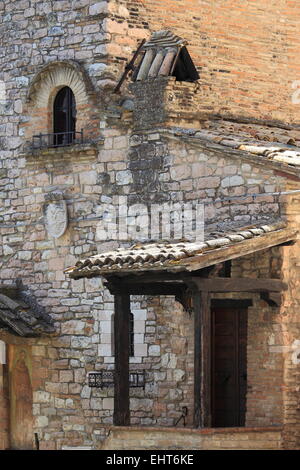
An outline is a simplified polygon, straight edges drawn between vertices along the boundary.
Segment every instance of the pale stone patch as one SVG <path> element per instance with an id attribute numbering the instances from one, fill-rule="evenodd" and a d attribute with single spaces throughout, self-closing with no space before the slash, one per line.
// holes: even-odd
<path id="1" fill-rule="evenodd" d="M 49 403 L 50 401 L 50 397 L 51 397 L 50 393 L 43 391 L 35 391 L 37 392 L 33 392 L 33 398 L 34 402 L 39 403 Z"/>
<path id="2" fill-rule="evenodd" d="M 48 426 L 49 420 L 47 416 L 37 416 L 36 419 L 36 423 L 37 427 L 44 427 Z"/>
<path id="3" fill-rule="evenodd" d="M 238 186 L 243 185 L 245 182 L 243 177 L 239 175 L 234 175 L 236 176 L 229 176 L 224 178 L 221 183 L 222 187 L 227 188 L 225 187 Z"/>
<path id="4" fill-rule="evenodd" d="M 105 13 L 109 12 L 108 11 L 108 2 L 104 1 L 93 4 L 89 8 L 89 14 L 92 15 L 97 15 Z"/>
<path id="5" fill-rule="evenodd" d="M 148 350 L 149 354 L 149 356 L 160 356 L 161 351 L 160 346 L 156 345 L 150 345 Z"/>

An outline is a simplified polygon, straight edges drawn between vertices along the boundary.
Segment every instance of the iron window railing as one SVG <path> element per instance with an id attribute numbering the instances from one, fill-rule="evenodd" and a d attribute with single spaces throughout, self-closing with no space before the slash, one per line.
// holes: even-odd
<path id="1" fill-rule="evenodd" d="M 32 145 L 33 149 L 37 149 L 59 147 L 63 147 L 72 145 L 80 143 L 84 143 L 83 136 L 83 130 L 79 131 L 61 132 L 33 135 L 32 140 Z"/>

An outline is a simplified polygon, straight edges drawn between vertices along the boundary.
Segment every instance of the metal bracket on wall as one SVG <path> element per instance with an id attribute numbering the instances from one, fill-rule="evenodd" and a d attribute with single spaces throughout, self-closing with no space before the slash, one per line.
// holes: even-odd
<path id="1" fill-rule="evenodd" d="M 88 386 L 92 388 L 101 388 L 99 389 L 108 388 L 114 388 L 114 377 L 115 371 L 100 371 L 98 372 L 90 372 L 88 375 Z M 129 377 L 129 384 L 131 388 L 137 388 L 141 387 L 141 388 L 145 389 L 145 372 L 130 372 Z"/>

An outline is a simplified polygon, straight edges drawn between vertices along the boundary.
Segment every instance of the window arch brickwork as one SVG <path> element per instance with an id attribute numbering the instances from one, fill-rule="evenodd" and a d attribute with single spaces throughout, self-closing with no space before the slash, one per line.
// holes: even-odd
<path id="1" fill-rule="evenodd" d="M 28 122 L 24 124 L 25 130 L 25 139 L 30 142 L 32 135 L 53 133 L 53 104 L 59 90 L 65 87 L 69 87 L 75 96 L 77 114 L 76 119 L 76 127 L 79 131 L 83 128 L 85 140 L 91 137 L 96 138 L 99 127 L 99 115 L 100 111 L 99 106 L 96 106 L 96 96 L 91 82 L 85 71 L 78 63 L 71 61 L 64 61 L 60 62 L 51 62 L 40 71 L 33 80 L 30 86 L 27 97 L 27 107 L 26 111 L 29 118 Z"/>

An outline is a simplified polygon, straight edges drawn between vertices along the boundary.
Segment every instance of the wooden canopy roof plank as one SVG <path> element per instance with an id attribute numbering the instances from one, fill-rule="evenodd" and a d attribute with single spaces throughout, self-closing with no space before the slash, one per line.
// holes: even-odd
<path id="1" fill-rule="evenodd" d="M 219 263 L 229 260 L 245 256 L 249 254 L 271 248 L 295 239 L 297 235 L 297 229 L 284 229 L 275 232 L 271 232 L 259 237 L 248 240 L 245 240 L 233 245 L 221 247 L 187 259 L 183 259 L 180 263 L 182 267 L 186 267 L 186 270 L 190 272 Z"/>
<path id="2" fill-rule="evenodd" d="M 79 260 L 76 265 L 65 270 L 73 279 L 85 277 L 103 276 L 108 277 L 112 275 L 127 276 L 143 273 L 190 273 L 209 266 L 276 246 L 297 239 L 297 230 L 293 228 L 287 228 L 283 222 L 272 225 L 264 225 L 254 228 L 244 229 L 238 232 L 226 234 L 222 237 L 209 239 L 201 243 L 188 242 L 163 244 L 147 244 L 140 246 L 128 248 L 120 248 L 111 252 L 97 254 L 85 260 Z"/>

